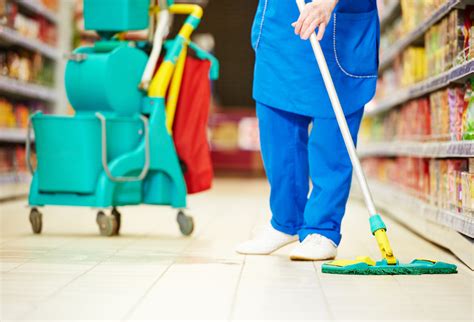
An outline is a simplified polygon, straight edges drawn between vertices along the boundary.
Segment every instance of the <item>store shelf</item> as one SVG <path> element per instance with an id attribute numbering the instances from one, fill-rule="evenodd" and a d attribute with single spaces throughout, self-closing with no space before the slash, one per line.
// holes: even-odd
<path id="1" fill-rule="evenodd" d="M 395 20 L 395 18 L 399 16 L 401 10 L 400 1 L 394 1 L 390 6 L 386 8 L 383 14 L 382 16 L 381 14 L 380 20 L 381 30 L 383 30 Z"/>
<path id="2" fill-rule="evenodd" d="M 380 70 L 386 69 L 401 52 L 407 47 L 415 42 L 423 36 L 427 30 L 438 22 L 447 15 L 454 8 L 458 6 L 462 3 L 462 0 L 449 0 L 441 7 L 429 17 L 414 30 L 391 45 L 389 49 L 382 53 L 380 61 Z"/>
<path id="3" fill-rule="evenodd" d="M 42 16 L 54 23 L 58 23 L 58 17 L 56 13 L 51 10 L 47 8 L 37 0 L 17 0 L 18 4 L 31 12 Z"/>
<path id="4" fill-rule="evenodd" d="M 361 158 L 377 156 L 393 157 L 396 156 L 407 156 L 433 158 L 462 157 L 474 157 L 474 141 L 446 142 L 431 142 L 427 143 L 419 142 L 395 141 L 393 142 L 387 142 L 361 143 L 358 152 Z"/>
<path id="5" fill-rule="evenodd" d="M 0 26 L 0 39 L 9 43 L 12 43 L 26 48 L 32 50 L 37 51 L 47 57 L 51 59 L 56 60 L 60 59 L 60 55 L 59 51 L 55 48 L 49 45 L 43 43 L 35 39 L 31 39 L 24 36 L 12 29 L 8 28 L 4 26 Z"/>
<path id="6" fill-rule="evenodd" d="M 40 85 L 22 82 L 17 80 L 2 76 L 0 76 L 0 91 L 5 92 L 19 96 L 53 102 L 57 101 L 57 92 L 53 89 Z"/>
<path id="7" fill-rule="evenodd" d="M 474 60 L 471 60 L 463 64 L 455 67 L 450 70 L 442 74 L 430 78 L 424 81 L 418 83 L 406 89 L 399 90 L 386 99 L 382 100 L 371 108 L 366 108 L 366 115 L 369 116 L 377 114 L 391 109 L 408 101 L 422 96 L 457 82 L 461 82 L 474 75 Z"/>
<path id="8" fill-rule="evenodd" d="M 372 107 L 367 106 L 365 112 L 365 116 L 372 116 L 389 110 L 393 108 L 406 102 L 411 99 L 410 90 L 408 89 L 402 89 L 404 90 L 399 90 L 391 94 L 388 98 L 384 99 L 377 103 L 371 106 Z"/>
<path id="9" fill-rule="evenodd" d="M 0 128 L 0 142 L 15 143 L 25 143 L 26 141 L 27 131 L 26 129 Z"/>
<path id="10" fill-rule="evenodd" d="M 472 255 L 474 230 L 474 216 L 467 214 L 458 213 L 437 208 L 419 199 L 408 194 L 402 189 L 374 180 L 368 180 L 374 195 L 374 200 L 378 208 L 383 210 L 382 215 L 386 215 L 402 223 L 409 228 L 431 241 L 441 246 L 450 250 L 471 268 L 474 268 L 474 259 Z M 356 187 L 353 191 L 353 196 L 362 199 L 360 188 Z"/>

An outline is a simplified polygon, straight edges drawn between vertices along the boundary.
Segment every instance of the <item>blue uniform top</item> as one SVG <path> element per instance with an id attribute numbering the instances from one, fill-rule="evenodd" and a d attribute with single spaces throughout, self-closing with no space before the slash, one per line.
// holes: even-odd
<path id="1" fill-rule="evenodd" d="M 332 118 L 334 116 L 327 93 L 309 41 L 304 41 L 294 34 L 294 28 L 290 25 L 298 19 L 299 13 L 295 0 L 260 0 L 252 29 L 252 45 L 256 53 L 256 57 L 253 94 L 255 100 L 270 106 L 291 112 L 314 117 Z M 346 116 L 364 107 L 374 97 L 377 81 L 378 57 L 380 30 L 376 0 L 339 0 L 321 44 Z"/>

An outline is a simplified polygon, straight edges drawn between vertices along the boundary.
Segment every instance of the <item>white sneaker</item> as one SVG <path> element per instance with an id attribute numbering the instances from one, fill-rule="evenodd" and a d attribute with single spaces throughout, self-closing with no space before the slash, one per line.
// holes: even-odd
<path id="1" fill-rule="evenodd" d="M 253 238 L 237 246 L 235 250 L 236 252 L 241 254 L 256 255 L 268 255 L 285 246 L 297 240 L 299 236 L 295 235 L 289 235 L 276 230 L 270 225 L 264 227 L 257 232 Z"/>
<path id="2" fill-rule="evenodd" d="M 329 239 L 321 235 L 317 234 L 309 234 L 299 245 L 295 247 L 290 254 L 290 259 L 293 260 L 314 261 L 334 259 L 337 254 L 337 246 Z"/>

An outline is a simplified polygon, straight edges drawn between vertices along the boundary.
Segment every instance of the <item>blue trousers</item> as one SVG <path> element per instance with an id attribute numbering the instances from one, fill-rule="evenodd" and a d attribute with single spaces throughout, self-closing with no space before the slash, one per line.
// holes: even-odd
<path id="1" fill-rule="evenodd" d="M 271 188 L 270 203 L 272 214 L 271 224 L 277 230 L 290 235 L 298 234 L 301 241 L 309 234 L 320 234 L 330 239 L 337 245 L 341 242 L 340 228 L 350 190 L 352 175 L 352 166 L 342 136 L 335 118 L 317 118 L 291 113 L 257 102 L 257 115 L 259 120 L 261 147 L 264 165 Z M 353 138 L 355 143 L 363 114 L 363 109 L 359 109 L 346 117 Z M 310 178 L 313 187 L 309 196 L 309 182 Z M 312 121 L 313 126 L 310 134 L 308 128 Z"/>

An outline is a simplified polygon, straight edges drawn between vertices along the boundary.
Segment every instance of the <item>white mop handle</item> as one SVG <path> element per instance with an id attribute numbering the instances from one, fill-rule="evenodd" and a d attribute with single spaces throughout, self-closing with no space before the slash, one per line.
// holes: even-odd
<path id="1" fill-rule="evenodd" d="M 359 159 L 356 150 L 342 107 L 333 82 L 324 54 L 319 43 L 315 32 L 313 32 L 310 37 L 310 42 L 314 52 L 321 73 L 339 126 L 357 178 L 363 194 L 366 205 L 371 216 L 377 215 L 377 213 L 369 187 Z M 304 0 L 295 0 L 301 13 L 305 6 Z"/>
<path id="2" fill-rule="evenodd" d="M 161 10 L 158 15 L 158 24 L 155 33 L 152 51 L 142 76 L 141 83 L 142 87 L 147 90 L 152 79 L 162 50 L 163 40 L 167 37 L 170 27 L 171 16 L 168 10 Z"/>

